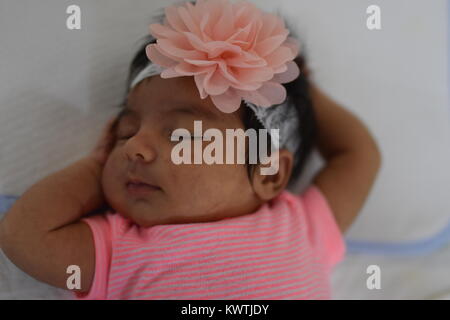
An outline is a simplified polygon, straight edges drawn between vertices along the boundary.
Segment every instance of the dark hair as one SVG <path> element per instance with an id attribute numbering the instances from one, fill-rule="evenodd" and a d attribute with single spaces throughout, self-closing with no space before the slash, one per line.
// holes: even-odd
<path id="1" fill-rule="evenodd" d="M 299 121 L 299 135 L 301 139 L 301 143 L 294 155 L 294 161 L 293 170 L 289 181 L 289 185 L 293 184 L 303 172 L 304 166 L 314 146 L 316 137 L 316 122 L 312 102 L 309 95 L 309 87 L 308 72 L 305 72 L 306 64 L 306 60 L 304 56 L 298 56 L 295 61 L 302 72 L 298 78 L 292 82 L 284 85 L 287 91 L 287 97 L 290 101 L 292 106 L 296 108 L 297 114 Z M 127 91 L 126 95 L 128 95 L 130 85 L 134 78 L 146 67 L 149 62 L 146 52 L 146 48 L 149 44 L 156 43 L 156 39 L 149 35 L 142 39 L 142 44 L 132 60 L 127 81 Z M 242 119 L 246 130 L 251 128 L 257 130 L 264 129 L 252 110 L 244 105 L 240 106 L 244 109 L 244 118 Z M 254 165 L 248 164 L 247 160 L 247 166 L 249 178 L 253 175 L 254 169 Z M 267 138 L 268 144 L 268 149 L 270 152 L 270 134 Z M 258 140 L 260 135 L 256 135 Z M 257 144 L 259 147 L 259 140 Z"/>

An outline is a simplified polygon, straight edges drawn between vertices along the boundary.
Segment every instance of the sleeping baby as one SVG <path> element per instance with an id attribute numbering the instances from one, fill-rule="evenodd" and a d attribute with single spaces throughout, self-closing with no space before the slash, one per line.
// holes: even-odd
<path id="1" fill-rule="evenodd" d="M 71 290 L 76 299 L 330 299 L 330 273 L 346 254 L 343 235 L 353 222 L 369 194 L 381 164 L 381 155 L 376 142 L 362 121 L 327 96 L 313 84 L 297 40 L 293 38 L 280 17 L 262 11 L 250 2 L 233 3 L 228 0 L 200 0 L 167 7 L 161 21 L 150 26 L 151 35 L 147 36 L 131 63 L 125 99 L 118 114 L 106 124 L 94 150 L 71 165 L 43 179 L 32 186 L 18 199 L 0 223 L 0 247 L 12 262 L 34 278 L 60 288 Z M 287 190 L 299 178 L 314 147 L 318 148 L 326 163 L 300 195 Z M 174 162 L 174 156 L 192 159 L 208 150 L 216 161 Z M 68 286 L 68 266 L 76 266 L 80 272 L 79 286 Z M 231 129 L 244 144 L 228 144 L 229 140 L 219 141 Z M 194 127 L 199 121 L 203 127 L 200 135 Z M 275 163 L 276 170 L 269 173 L 265 170 Z M 249 130 L 259 133 L 250 140 Z M 176 147 L 199 146 L 178 151 Z M 242 155 L 245 161 L 236 161 Z"/>

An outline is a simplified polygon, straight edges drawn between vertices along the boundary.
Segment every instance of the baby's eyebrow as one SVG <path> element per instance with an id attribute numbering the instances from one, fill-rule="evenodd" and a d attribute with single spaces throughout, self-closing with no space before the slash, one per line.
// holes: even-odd
<path id="1" fill-rule="evenodd" d="M 216 115 L 211 112 L 200 111 L 198 108 L 191 105 L 185 105 L 181 107 L 174 108 L 168 111 L 168 113 L 174 114 L 186 114 L 194 116 L 205 116 L 206 118 L 215 119 Z"/>
<path id="2" fill-rule="evenodd" d="M 217 119 L 217 117 L 214 113 L 200 110 L 192 105 L 188 104 L 184 104 L 183 106 L 178 106 L 174 108 L 165 111 L 166 113 L 171 115 L 180 114 L 185 114 L 193 116 L 205 117 L 208 119 Z M 117 116 L 117 123 L 119 123 L 121 119 L 127 116 L 134 116 L 139 117 L 139 113 L 134 110 L 130 109 L 129 107 L 125 106 L 122 110 Z"/>

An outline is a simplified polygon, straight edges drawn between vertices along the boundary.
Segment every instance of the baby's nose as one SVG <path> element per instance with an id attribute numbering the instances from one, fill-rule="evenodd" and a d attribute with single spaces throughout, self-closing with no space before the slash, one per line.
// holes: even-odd
<path id="1" fill-rule="evenodd" d="M 147 156 L 147 153 L 138 152 L 134 154 L 129 158 L 133 161 L 139 161 L 150 162 L 149 158 L 151 157 Z"/>
<path id="2" fill-rule="evenodd" d="M 131 161 L 138 161 L 149 162 L 153 161 L 156 157 L 156 152 L 148 138 L 141 136 L 136 135 L 127 141 L 127 148 L 126 153 L 128 157 Z"/>

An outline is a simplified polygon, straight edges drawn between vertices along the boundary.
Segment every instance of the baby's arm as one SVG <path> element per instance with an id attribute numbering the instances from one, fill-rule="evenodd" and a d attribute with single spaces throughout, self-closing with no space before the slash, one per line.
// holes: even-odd
<path id="1" fill-rule="evenodd" d="M 98 144 L 95 151 L 90 155 L 76 162 L 68 167 L 45 178 L 34 185 L 19 198 L 0 223 L 0 247 L 13 263 L 32 276 L 39 280 L 61 288 L 67 289 L 66 282 L 69 275 L 66 273 L 68 265 L 78 265 L 81 270 L 81 289 L 76 291 L 85 292 L 89 290 L 94 276 L 95 258 L 93 239 L 88 225 L 80 221 L 81 217 L 105 204 L 100 179 L 103 166 L 106 157 L 98 151 Z M 111 121 L 107 128 L 111 127 Z"/>
<path id="2" fill-rule="evenodd" d="M 325 159 L 326 165 L 312 181 L 320 189 L 326 198 L 334 214 L 340 229 L 344 233 L 350 226 L 363 206 L 374 183 L 381 165 L 381 153 L 374 138 L 361 120 L 328 97 L 315 86 L 311 85 L 310 91 L 318 124 L 318 147 L 321 154 Z"/>

